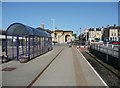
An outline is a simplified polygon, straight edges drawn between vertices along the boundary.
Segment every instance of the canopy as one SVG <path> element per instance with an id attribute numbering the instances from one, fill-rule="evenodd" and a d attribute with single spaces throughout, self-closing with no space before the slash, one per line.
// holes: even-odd
<path id="1" fill-rule="evenodd" d="M 9 36 L 25 36 L 30 35 L 39 36 L 50 37 L 52 36 L 48 33 L 42 30 L 30 27 L 20 23 L 14 23 L 10 25 L 7 29 L 6 34 Z"/>

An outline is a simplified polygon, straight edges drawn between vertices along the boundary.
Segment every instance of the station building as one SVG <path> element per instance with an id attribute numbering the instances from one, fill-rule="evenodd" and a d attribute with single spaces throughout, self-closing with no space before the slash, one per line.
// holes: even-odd
<path id="1" fill-rule="evenodd" d="M 66 43 L 74 40 L 75 39 L 73 35 L 73 31 L 72 31 L 58 30 L 59 29 L 52 31 L 51 37 L 52 35 L 52 41 L 58 43 Z"/>
<path id="2" fill-rule="evenodd" d="M 45 29 L 44 24 L 43 22 L 42 25 L 36 29 L 42 29 L 42 30 L 47 32 L 51 34 L 52 38 L 52 42 L 55 43 L 66 43 L 74 40 L 75 38 L 73 35 L 73 31 L 69 31 L 71 30 L 67 31 L 65 30 L 67 29 L 64 29 L 60 30 L 62 29 L 57 29 L 57 27 L 54 31 L 48 30 L 50 29 Z"/>

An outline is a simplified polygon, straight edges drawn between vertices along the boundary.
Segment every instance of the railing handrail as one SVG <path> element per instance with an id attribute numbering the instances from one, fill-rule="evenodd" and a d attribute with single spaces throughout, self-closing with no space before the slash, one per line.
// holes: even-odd
<path id="1" fill-rule="evenodd" d="M 93 44 L 92 43 L 91 48 L 100 52 L 104 52 L 102 53 L 108 54 L 114 57 L 120 58 L 119 51 L 120 53 L 120 47 L 119 49 L 120 46 L 114 46 L 110 45 L 107 46 L 103 45 L 99 45 Z M 116 47 L 116 49 L 114 48 Z M 117 50 L 117 48 L 118 48 L 118 49 Z M 115 54 L 116 53 L 118 54 Z"/>

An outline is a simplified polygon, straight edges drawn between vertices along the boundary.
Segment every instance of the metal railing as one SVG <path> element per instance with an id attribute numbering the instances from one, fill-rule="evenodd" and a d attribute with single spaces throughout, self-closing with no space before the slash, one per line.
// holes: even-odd
<path id="1" fill-rule="evenodd" d="M 97 50 L 98 51 L 109 55 L 117 58 L 120 58 L 119 56 L 120 48 L 119 49 L 120 46 L 112 45 L 97 45 L 93 44 L 92 46 L 91 44 L 91 49 Z"/>
<path id="2" fill-rule="evenodd" d="M 89 51 L 97 57 L 103 61 L 112 65 L 120 68 L 120 45 L 100 45 L 92 44 L 90 47 Z"/>

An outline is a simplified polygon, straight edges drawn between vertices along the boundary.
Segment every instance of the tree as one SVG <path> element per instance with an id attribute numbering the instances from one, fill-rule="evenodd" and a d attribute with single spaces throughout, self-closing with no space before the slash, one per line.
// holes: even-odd
<path id="1" fill-rule="evenodd" d="M 71 35 L 74 36 L 76 39 L 76 34 Z"/>

